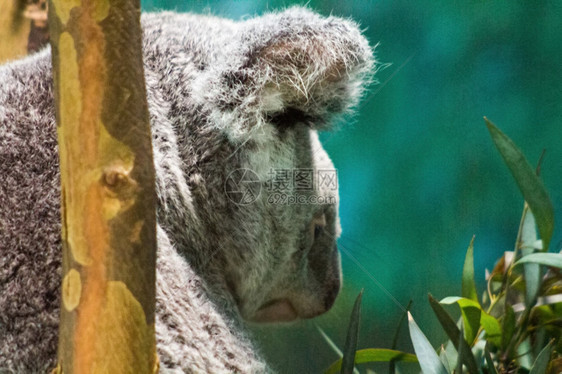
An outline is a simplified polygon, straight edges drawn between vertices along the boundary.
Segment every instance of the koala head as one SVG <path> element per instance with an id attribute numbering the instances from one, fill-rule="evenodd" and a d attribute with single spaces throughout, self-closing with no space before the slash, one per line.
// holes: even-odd
<path id="1" fill-rule="evenodd" d="M 336 244 L 339 233 L 337 174 L 318 137 L 318 131 L 327 130 L 336 117 L 346 113 L 356 104 L 374 68 L 373 52 L 354 22 L 334 17 L 325 18 L 302 8 L 291 8 L 279 13 L 274 13 L 238 23 L 230 22 L 224 26 L 217 49 L 197 62 L 199 71 L 191 80 L 187 95 L 190 101 L 185 106 L 188 119 L 182 122 L 186 133 L 182 148 L 188 162 L 186 166 L 194 214 L 197 218 L 176 242 L 185 241 L 190 261 L 211 279 L 208 283 L 221 284 L 231 294 L 243 318 L 254 322 L 277 322 L 317 316 L 331 308 L 342 284 L 340 258 Z"/>

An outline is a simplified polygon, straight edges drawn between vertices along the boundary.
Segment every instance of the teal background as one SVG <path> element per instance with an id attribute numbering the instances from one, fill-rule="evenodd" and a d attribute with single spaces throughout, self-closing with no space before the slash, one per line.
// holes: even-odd
<path id="1" fill-rule="evenodd" d="M 308 6 L 319 13 L 353 18 L 361 24 L 372 45 L 379 43 L 376 52 L 379 62 L 392 64 L 378 73 L 379 84 L 371 87 L 356 116 L 341 124 L 338 133 L 322 135 L 323 142 L 339 172 L 343 234 L 340 240 L 344 273 L 344 290 L 332 311 L 313 321 L 303 321 L 289 327 L 255 329 L 264 353 L 280 373 L 318 373 L 338 357 L 315 329 L 319 325 L 338 345 L 342 347 L 353 301 L 361 288 L 365 289 L 359 347 L 390 347 L 403 307 L 413 300 L 412 314 L 436 347 L 444 338 L 427 302 L 428 291 L 438 298 L 460 294 L 460 281 L 465 252 L 471 238 L 475 234 L 475 264 L 479 290 L 484 292 L 484 269 L 490 269 L 504 251 L 513 249 L 523 203 L 522 197 L 491 141 L 482 118 L 486 115 L 518 144 L 533 165 L 543 150 L 547 150 L 541 174 L 555 206 L 556 218 L 562 215 L 562 1 L 395 1 L 309 1 Z M 169 9 L 207 13 L 236 19 L 291 5 L 290 1 L 209 1 L 143 0 L 144 10 Z M 405 327 L 399 339 L 401 349 L 412 351 Z M 552 245 L 559 251 L 562 231 L 557 223 Z M 415 367 L 404 365 L 404 371 L 414 371 Z"/>

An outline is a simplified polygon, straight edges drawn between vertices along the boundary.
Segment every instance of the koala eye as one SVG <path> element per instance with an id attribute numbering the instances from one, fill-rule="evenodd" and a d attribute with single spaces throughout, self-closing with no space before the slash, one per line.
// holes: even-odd
<path id="1" fill-rule="evenodd" d="M 326 218 L 324 213 L 322 213 L 322 214 L 313 218 L 310 224 L 311 227 L 310 232 L 311 230 L 311 235 L 314 239 L 314 240 L 318 239 L 323 232 L 324 229 L 326 225 Z"/>
<path id="2" fill-rule="evenodd" d="M 315 119 L 303 111 L 297 108 L 289 107 L 284 110 L 284 111 L 268 116 L 268 121 L 281 129 L 286 129 L 291 127 L 297 123 L 303 123 L 305 124 L 314 123 Z"/>

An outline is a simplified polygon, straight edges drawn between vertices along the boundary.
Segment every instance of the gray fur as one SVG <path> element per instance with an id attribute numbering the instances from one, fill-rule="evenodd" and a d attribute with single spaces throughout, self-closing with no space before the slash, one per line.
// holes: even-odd
<path id="1" fill-rule="evenodd" d="M 225 194 L 225 182 L 235 169 L 252 169 L 264 186 L 272 181 L 271 169 L 334 169 L 315 132 L 326 127 L 337 116 L 348 111 L 356 103 L 374 63 L 371 49 L 354 22 L 334 17 L 323 18 L 305 9 L 297 7 L 240 22 L 205 16 L 169 12 L 143 15 L 145 72 L 152 129 L 158 200 L 157 329 L 158 350 L 163 372 L 258 373 L 269 371 L 244 331 L 243 320 L 260 322 L 313 317 L 330 309 L 341 284 L 339 256 L 335 243 L 339 231 L 337 189 L 318 186 L 312 191 L 296 191 L 294 185 L 282 192 L 334 199 L 330 203 L 277 204 L 267 200 L 271 195 L 265 187 L 254 203 L 236 204 Z M 60 269 L 59 179 L 50 57 L 48 50 L 0 68 L 0 372 L 45 372 L 55 364 L 58 321 Z"/>

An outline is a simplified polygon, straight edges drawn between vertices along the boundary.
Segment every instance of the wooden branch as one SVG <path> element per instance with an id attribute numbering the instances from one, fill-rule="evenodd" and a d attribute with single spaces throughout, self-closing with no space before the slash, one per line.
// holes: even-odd
<path id="1" fill-rule="evenodd" d="M 142 62 L 139 0 L 52 0 L 49 4 L 49 26 L 51 37 L 61 173 L 62 210 L 63 274 L 58 363 L 55 373 L 153 373 L 158 371 L 154 327 L 156 238 L 154 176 L 149 122 Z"/>

